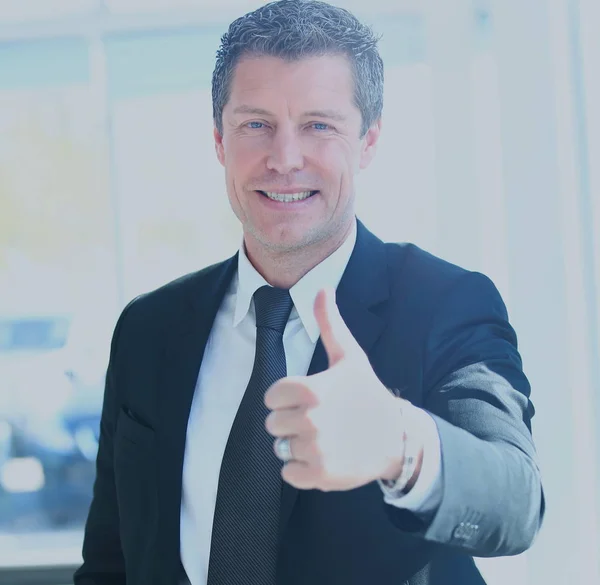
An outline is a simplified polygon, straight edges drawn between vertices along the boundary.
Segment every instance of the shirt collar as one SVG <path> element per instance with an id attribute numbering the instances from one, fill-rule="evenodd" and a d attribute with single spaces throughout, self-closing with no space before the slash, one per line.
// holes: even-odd
<path id="1" fill-rule="evenodd" d="M 289 290 L 294 304 L 293 317 L 295 311 L 300 318 L 304 327 L 313 343 L 318 340 L 320 333 L 313 309 L 315 299 L 319 291 L 325 287 L 337 288 L 354 249 L 357 235 L 356 219 L 353 224 L 352 232 L 340 247 L 333 253 L 310 271 Z M 250 310 L 253 295 L 260 287 L 268 284 L 249 261 L 242 242 L 239 252 L 237 278 L 234 284 L 234 290 L 236 294 L 236 300 L 233 326 L 237 327 Z"/>

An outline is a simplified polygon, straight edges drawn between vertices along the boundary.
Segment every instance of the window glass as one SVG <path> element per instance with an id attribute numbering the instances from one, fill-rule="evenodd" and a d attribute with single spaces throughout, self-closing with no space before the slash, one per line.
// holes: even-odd
<path id="1" fill-rule="evenodd" d="M 29 563 L 59 544 L 71 553 L 80 536 L 91 498 L 100 405 L 110 336 L 118 306 L 115 267 L 114 225 L 109 186 L 106 121 L 90 75 L 88 42 L 71 39 L 0 44 L 0 525 L 0 532 L 9 544 L 0 546 L 0 565 Z"/>
<path id="2" fill-rule="evenodd" d="M 90 13 L 97 9 L 100 4 L 100 0 L 27 0 L 23 1 L 9 0 L 0 0 L 0 24 L 19 23 L 44 20 L 56 20 L 57 18 L 68 17 Z"/>

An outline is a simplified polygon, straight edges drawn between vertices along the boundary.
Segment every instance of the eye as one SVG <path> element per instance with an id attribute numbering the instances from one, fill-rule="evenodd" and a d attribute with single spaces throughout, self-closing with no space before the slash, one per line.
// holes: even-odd
<path id="1" fill-rule="evenodd" d="M 260 129 L 264 128 L 264 124 L 261 122 L 256 121 L 252 121 L 247 124 L 248 127 L 252 129 Z"/>
<path id="2" fill-rule="evenodd" d="M 311 126 L 316 130 L 320 131 L 324 131 L 332 129 L 331 128 L 331 126 L 325 123 L 313 123 Z"/>

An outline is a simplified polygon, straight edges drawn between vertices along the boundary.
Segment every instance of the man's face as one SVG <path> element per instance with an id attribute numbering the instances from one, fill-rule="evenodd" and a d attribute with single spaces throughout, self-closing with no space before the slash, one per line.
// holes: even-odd
<path id="1" fill-rule="evenodd" d="M 361 113 L 354 103 L 354 84 L 349 62 L 343 56 L 320 56 L 289 62 L 273 57 L 244 58 L 237 65 L 232 83 L 230 99 L 223 111 L 223 134 L 214 131 L 218 158 L 225 168 L 228 195 L 234 212 L 242 223 L 247 246 L 286 252 L 314 246 L 319 248 L 342 238 L 349 228 L 354 217 L 354 175 L 368 165 L 373 157 L 380 129 L 379 121 L 360 139 Z"/>

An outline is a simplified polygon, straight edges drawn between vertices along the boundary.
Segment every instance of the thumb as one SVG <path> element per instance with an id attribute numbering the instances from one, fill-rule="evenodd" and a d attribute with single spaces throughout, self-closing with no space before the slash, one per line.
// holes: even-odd
<path id="1" fill-rule="evenodd" d="M 330 368 L 343 359 L 347 354 L 350 349 L 350 343 L 356 343 L 353 338 L 340 313 L 335 300 L 335 290 L 329 287 L 319 291 L 314 304 L 314 313 L 320 330 L 322 342 L 328 356 Z"/>

